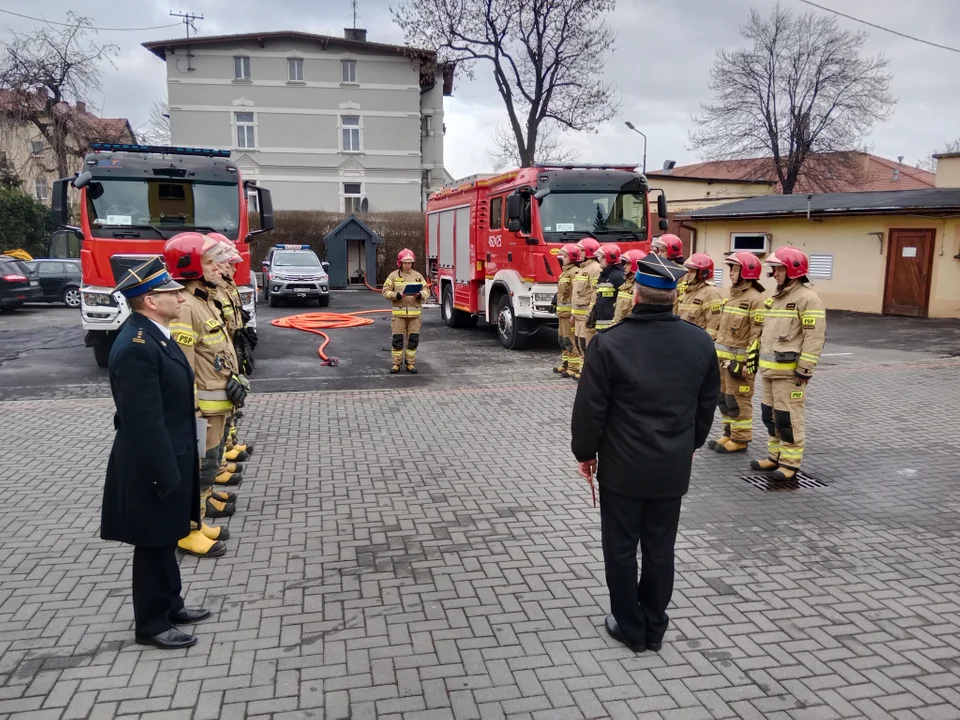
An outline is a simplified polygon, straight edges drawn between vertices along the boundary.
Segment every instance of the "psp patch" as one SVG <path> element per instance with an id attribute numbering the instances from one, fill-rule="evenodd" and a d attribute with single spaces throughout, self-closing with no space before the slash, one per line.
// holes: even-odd
<path id="1" fill-rule="evenodd" d="M 816 317 L 804 317 L 801 322 L 803 329 L 810 329 L 816 326 Z"/>
<path id="2" fill-rule="evenodd" d="M 191 335 L 184 333 L 178 333 L 175 337 L 176 342 L 181 345 L 187 346 L 191 346 L 195 344 L 195 339 Z"/>
<path id="3" fill-rule="evenodd" d="M 804 394 L 803 391 L 792 391 L 791 394 L 791 399 L 802 399 Z"/>

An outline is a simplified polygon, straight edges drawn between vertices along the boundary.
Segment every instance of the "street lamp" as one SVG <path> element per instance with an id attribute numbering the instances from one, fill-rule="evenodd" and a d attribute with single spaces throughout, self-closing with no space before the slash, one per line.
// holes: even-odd
<path id="1" fill-rule="evenodd" d="M 629 129 L 633 130 L 642 136 L 644 141 L 643 158 L 643 163 L 642 170 L 645 175 L 646 171 L 646 166 L 647 144 L 647 138 L 645 134 L 639 130 L 629 121 L 625 121 L 625 124 Z"/>

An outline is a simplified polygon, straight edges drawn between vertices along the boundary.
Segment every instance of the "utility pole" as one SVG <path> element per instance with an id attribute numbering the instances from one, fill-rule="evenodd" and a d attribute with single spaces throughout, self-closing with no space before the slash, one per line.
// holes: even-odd
<path id="1" fill-rule="evenodd" d="M 175 13 L 170 10 L 169 15 L 173 17 L 177 17 L 181 19 L 186 28 L 186 35 L 187 39 L 190 39 L 190 33 L 191 27 L 196 33 L 197 31 L 193 21 L 198 19 L 203 21 L 204 17 L 202 14 L 196 15 L 189 13 Z"/>

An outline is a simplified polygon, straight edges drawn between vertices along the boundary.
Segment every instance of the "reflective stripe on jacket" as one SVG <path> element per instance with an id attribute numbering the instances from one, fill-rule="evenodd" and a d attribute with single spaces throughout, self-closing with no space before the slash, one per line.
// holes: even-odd
<path id="1" fill-rule="evenodd" d="M 823 304 L 818 295 L 810 288 L 798 281 L 793 281 L 777 294 L 764 302 L 763 325 L 760 346 L 760 366 L 767 377 L 792 377 L 796 369 L 805 375 L 811 375 L 817 364 L 825 341 L 826 316 Z"/>
<path id="2" fill-rule="evenodd" d="M 678 315 L 683 319 L 707 331 L 711 338 L 715 338 L 720 322 L 720 317 L 723 306 L 723 299 L 718 289 L 712 283 L 700 282 L 687 286 L 682 298 L 678 305 Z"/>

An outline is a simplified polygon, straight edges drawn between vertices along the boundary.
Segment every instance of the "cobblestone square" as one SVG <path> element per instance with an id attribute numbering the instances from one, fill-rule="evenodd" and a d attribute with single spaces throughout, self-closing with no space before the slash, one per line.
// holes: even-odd
<path id="1" fill-rule="evenodd" d="M 472 336 L 433 325 L 424 331 L 420 377 L 390 386 L 389 377 L 347 389 L 269 392 L 266 381 L 251 397 L 239 434 L 258 446 L 245 474 L 226 556 L 215 560 L 181 559 L 186 602 L 214 609 L 214 618 L 195 627 L 201 642 L 187 651 L 162 651 L 134 645 L 130 594 L 131 549 L 98 540 L 101 487 L 112 434 L 112 402 L 105 391 L 0 401 L 0 506 L 0 718 L 285 718 L 417 720 L 617 718 L 922 719 L 960 718 L 960 469 L 960 359 L 931 352 L 860 350 L 866 342 L 833 334 L 809 393 L 807 472 L 826 487 L 768 492 L 748 483 L 749 458 L 699 451 L 682 513 L 671 624 L 662 653 L 634 654 L 605 636 L 602 625 L 607 606 L 597 515 L 569 452 L 569 413 L 576 386 L 551 375 L 552 350 L 518 355 L 489 346 L 475 363 L 440 380 L 430 378 Z"/>

